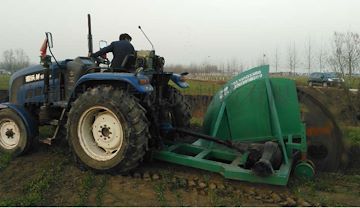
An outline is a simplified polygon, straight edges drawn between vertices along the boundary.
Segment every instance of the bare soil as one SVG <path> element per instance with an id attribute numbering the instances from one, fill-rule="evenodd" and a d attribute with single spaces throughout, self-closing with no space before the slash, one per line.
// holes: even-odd
<path id="1" fill-rule="evenodd" d="M 83 171 L 78 168 L 67 151 L 60 147 L 41 146 L 37 151 L 12 160 L 7 168 L 0 173 L 0 205 L 5 206 L 360 206 L 360 177 L 358 170 L 346 173 L 320 173 L 314 181 L 303 181 L 292 178 L 288 185 L 284 187 L 227 180 L 219 175 L 199 170 L 157 161 L 145 163 L 128 176 L 103 174 L 96 174 L 89 171 Z"/>

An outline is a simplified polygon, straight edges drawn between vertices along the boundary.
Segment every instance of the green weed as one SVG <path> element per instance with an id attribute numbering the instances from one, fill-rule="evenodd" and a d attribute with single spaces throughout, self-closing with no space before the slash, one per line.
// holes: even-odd
<path id="1" fill-rule="evenodd" d="M 82 182 L 82 189 L 79 193 L 80 200 L 79 201 L 76 205 L 77 206 L 84 206 L 88 199 L 90 190 L 93 188 L 94 184 L 94 176 L 93 172 L 89 171 L 86 175 Z"/>
<path id="2" fill-rule="evenodd" d="M 24 186 L 22 192 L 22 196 L 12 199 L 6 199 L 0 201 L 0 206 L 40 206 L 46 204 L 45 196 L 50 189 L 53 184 L 55 184 L 60 176 L 64 166 L 64 163 L 61 161 L 53 161 L 48 167 L 43 169 L 38 176 L 33 179 L 28 181 Z"/>
<path id="3" fill-rule="evenodd" d="M 210 202 L 211 206 L 215 207 L 226 206 L 227 206 L 226 203 L 226 197 L 220 197 L 220 194 L 218 194 L 217 190 L 210 190 L 208 191 L 208 195 Z"/>
<path id="4" fill-rule="evenodd" d="M 102 199 L 105 192 L 105 187 L 107 182 L 108 176 L 106 175 L 102 175 L 100 179 L 100 183 L 97 188 L 96 197 L 96 206 L 100 207 L 100 205 L 101 207 L 103 202 Z"/>
<path id="5" fill-rule="evenodd" d="M 172 83 L 169 84 L 172 85 L 179 89 L 183 94 L 192 95 L 214 95 L 222 86 L 225 82 L 214 81 L 210 81 L 192 80 L 187 80 L 188 85 L 189 83 L 189 88 L 182 89 L 180 88 L 176 85 Z"/>
<path id="6" fill-rule="evenodd" d="M 0 172 L 2 171 L 9 165 L 12 158 L 13 157 L 9 154 L 4 153 L 0 153 Z"/>
<path id="7" fill-rule="evenodd" d="M 176 198 L 177 206 L 182 207 L 184 207 L 184 203 L 181 193 L 177 191 L 174 191 L 175 197 Z"/>
<path id="8" fill-rule="evenodd" d="M 160 206 L 165 207 L 167 206 L 167 201 L 165 197 L 166 184 L 162 181 L 160 182 L 156 184 L 155 183 L 154 190 L 156 194 L 157 200 L 159 201 L 160 205 Z"/>
<path id="9" fill-rule="evenodd" d="M 190 124 L 195 127 L 201 127 L 203 123 L 203 118 L 196 117 L 192 117 L 190 121 Z"/>
<path id="10" fill-rule="evenodd" d="M 208 186 L 211 178 L 211 176 L 207 174 L 206 174 L 204 175 L 203 176 L 204 181 Z"/>
<path id="11" fill-rule="evenodd" d="M 348 143 L 353 144 L 355 144 L 360 145 L 360 127 L 352 127 L 348 126 L 343 128 L 344 136 L 344 137 Z"/>
<path id="12" fill-rule="evenodd" d="M 8 75 L 0 75 L 0 90 L 7 90 L 9 86 L 9 82 L 10 76 Z"/>

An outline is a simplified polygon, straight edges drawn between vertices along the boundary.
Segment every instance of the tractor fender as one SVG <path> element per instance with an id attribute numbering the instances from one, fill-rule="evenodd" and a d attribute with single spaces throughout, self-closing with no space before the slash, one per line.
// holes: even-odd
<path id="1" fill-rule="evenodd" d="M 188 88 L 189 86 L 189 84 L 187 82 L 181 81 L 181 75 L 179 74 L 174 74 L 176 73 L 172 74 L 171 79 L 173 82 L 181 88 Z"/>
<path id="2" fill-rule="evenodd" d="M 124 82 L 129 84 L 136 89 L 137 92 L 142 93 L 147 93 L 153 91 L 153 88 L 151 84 L 145 84 L 141 85 L 139 82 L 139 79 L 147 79 L 149 78 L 145 76 L 140 74 L 136 75 L 131 73 L 92 73 L 84 75 L 76 82 L 75 89 L 85 83 L 92 82 L 105 82 L 103 83 L 115 81 L 120 82 Z"/>
<path id="3" fill-rule="evenodd" d="M 0 111 L 8 108 L 12 110 L 20 116 L 20 117 L 23 121 L 25 125 L 27 132 L 29 138 L 33 138 L 37 136 L 38 134 L 38 129 L 37 122 L 24 107 L 15 104 L 9 103 L 1 103 L 0 106 Z"/>

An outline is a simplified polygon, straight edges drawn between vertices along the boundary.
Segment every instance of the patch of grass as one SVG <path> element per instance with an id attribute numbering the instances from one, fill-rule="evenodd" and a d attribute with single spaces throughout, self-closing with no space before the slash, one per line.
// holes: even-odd
<path id="1" fill-rule="evenodd" d="M 315 179 L 311 180 L 300 179 L 296 178 L 292 178 L 289 182 L 289 187 L 291 191 L 296 197 L 301 198 L 318 206 L 344 206 L 347 204 L 340 204 L 333 198 L 331 196 L 335 196 L 340 194 L 349 195 L 353 195 L 355 189 L 356 191 L 360 184 L 360 178 L 358 170 L 353 173 L 355 174 L 334 173 L 322 172 L 317 175 Z M 347 205 L 352 205 L 350 200 Z"/>
<path id="2" fill-rule="evenodd" d="M 97 187 L 96 198 L 96 206 L 100 207 L 100 205 L 101 207 L 103 202 L 102 199 L 103 198 L 105 191 L 105 187 L 107 182 L 108 176 L 106 175 L 102 175 L 100 179 L 100 183 Z"/>
<path id="3" fill-rule="evenodd" d="M 178 86 L 171 82 L 170 85 L 174 86 L 178 89 L 184 94 L 191 95 L 213 95 L 218 91 L 219 91 L 225 82 L 213 81 L 192 80 L 187 80 L 186 82 L 189 84 L 189 88 L 187 88 L 183 89 L 178 87 Z"/>
<path id="4" fill-rule="evenodd" d="M 7 90 L 9 86 L 9 82 L 10 76 L 8 75 L 0 75 L 0 90 Z"/>
<path id="5" fill-rule="evenodd" d="M 43 138 L 47 138 L 53 136 L 53 135 L 55 131 L 55 127 L 50 125 L 46 125 L 44 126 L 40 126 L 39 129 L 39 135 Z"/>
<path id="6" fill-rule="evenodd" d="M 21 197 L 14 198 L 10 199 L 4 199 L 0 201 L 0 206 L 44 206 L 46 203 L 45 196 L 50 189 L 52 185 L 58 182 L 64 166 L 64 161 L 52 161 L 49 166 L 45 168 L 34 178 L 25 183 L 22 193 Z"/>
<path id="7" fill-rule="evenodd" d="M 351 144 L 355 144 L 360 145 L 360 127 L 352 127 L 348 126 L 343 128 L 344 137 L 348 143 L 349 142 Z"/>
<path id="8" fill-rule="evenodd" d="M 0 153 L 0 172 L 4 170 L 10 163 L 11 159 L 12 161 L 12 156 L 9 154 L 4 153 Z"/>
<path id="9" fill-rule="evenodd" d="M 204 181 L 208 186 L 211 178 L 211 176 L 207 174 L 206 174 L 204 175 L 203 176 Z"/>
<path id="10" fill-rule="evenodd" d="M 226 206 L 227 206 L 226 199 L 226 197 L 221 197 L 219 193 L 218 194 L 217 190 L 209 190 L 208 193 L 208 195 L 211 206 L 215 207 Z"/>
<path id="11" fill-rule="evenodd" d="M 235 207 L 239 207 L 243 206 L 242 204 L 239 196 L 234 194 L 232 194 L 228 197 L 230 197 L 230 202 L 231 206 Z"/>
<path id="12" fill-rule="evenodd" d="M 289 79 L 294 79 L 297 86 L 306 86 L 308 85 L 307 80 L 308 82 L 308 77 L 304 76 L 298 76 L 296 77 L 286 77 Z"/>
<path id="13" fill-rule="evenodd" d="M 157 200 L 159 201 L 160 205 L 160 206 L 165 207 L 167 206 L 167 201 L 165 197 L 166 184 L 162 181 L 161 181 L 156 184 L 155 183 L 154 190 L 156 194 Z"/>
<path id="14" fill-rule="evenodd" d="M 184 201 L 182 196 L 180 192 L 176 190 L 171 191 L 174 193 L 176 202 L 178 207 L 184 207 Z"/>
<path id="15" fill-rule="evenodd" d="M 94 173 L 90 171 L 89 170 L 82 182 L 82 189 L 79 193 L 80 200 L 79 201 L 76 205 L 77 206 L 85 206 L 86 203 L 88 199 L 90 190 L 93 188 L 94 184 Z"/>
<path id="16" fill-rule="evenodd" d="M 203 123 L 203 118 L 196 117 L 192 117 L 190 121 L 190 124 L 193 126 L 197 127 L 201 127 Z"/>
<path id="17" fill-rule="evenodd" d="M 360 86 L 360 77 L 354 77 L 350 78 L 345 78 L 345 82 L 349 88 L 353 88 L 358 89 Z"/>

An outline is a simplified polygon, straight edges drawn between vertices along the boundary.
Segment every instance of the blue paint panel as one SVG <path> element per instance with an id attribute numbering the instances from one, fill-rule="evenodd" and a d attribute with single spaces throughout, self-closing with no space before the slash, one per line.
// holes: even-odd
<path id="1" fill-rule="evenodd" d="M 181 76 L 180 74 L 174 74 L 176 73 L 172 74 L 171 79 L 172 81 L 180 87 L 183 88 L 188 88 L 189 86 L 189 84 L 180 80 Z"/>
<path id="2" fill-rule="evenodd" d="M 38 130 L 37 121 L 34 119 L 33 118 L 26 109 L 21 106 L 10 103 L 3 103 L 1 104 L 0 105 L 0 110 L 6 108 L 8 108 L 16 112 L 20 117 L 23 121 L 25 125 L 25 127 L 29 136 L 29 138 L 33 138 L 38 135 Z"/>
<path id="3" fill-rule="evenodd" d="M 153 91 L 153 87 L 150 84 L 146 85 L 140 85 L 139 83 L 139 79 L 148 79 L 148 77 L 140 74 L 139 73 L 136 77 L 134 74 L 128 73 L 90 73 L 92 74 L 87 74 L 81 77 L 77 82 L 75 86 L 79 86 L 79 85 L 88 81 L 116 81 L 125 82 L 130 84 L 140 93 L 147 93 Z"/>
<path id="4" fill-rule="evenodd" d="M 17 94 L 17 104 L 22 105 L 25 103 L 42 103 L 44 99 L 43 90 L 44 85 L 44 81 L 43 80 L 35 82 L 27 83 L 21 86 L 20 87 Z M 39 95 L 35 95 L 35 91 L 39 88 L 41 89 L 41 93 L 40 91 Z M 32 96 L 27 98 L 26 95 L 29 91 L 32 91 Z"/>

